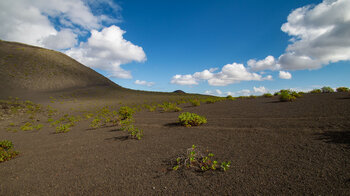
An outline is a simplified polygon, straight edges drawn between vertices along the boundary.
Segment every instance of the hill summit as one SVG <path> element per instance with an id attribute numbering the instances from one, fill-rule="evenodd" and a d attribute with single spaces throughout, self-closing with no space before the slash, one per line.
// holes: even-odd
<path id="1" fill-rule="evenodd" d="M 28 91 L 37 92 L 60 91 L 68 89 L 72 89 L 99 86 L 105 86 L 118 88 L 122 88 L 105 77 L 88 67 L 87 67 L 66 55 L 56 51 L 14 42 L 0 41 L 0 95 L 4 95 L 11 91 Z"/>

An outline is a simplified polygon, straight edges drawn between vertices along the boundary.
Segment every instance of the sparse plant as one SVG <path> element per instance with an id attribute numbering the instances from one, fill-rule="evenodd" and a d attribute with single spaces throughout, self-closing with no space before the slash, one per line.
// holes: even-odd
<path id="1" fill-rule="evenodd" d="M 222 162 L 220 168 L 218 161 L 213 159 L 214 155 L 214 154 L 209 152 L 207 155 L 203 155 L 201 149 L 194 145 L 192 145 L 192 147 L 188 149 L 187 150 L 186 155 L 182 156 L 176 158 L 176 164 L 171 168 L 175 171 L 180 169 L 181 168 L 189 169 L 193 169 L 196 171 L 200 171 L 204 172 L 210 170 L 214 170 L 221 169 L 226 172 L 230 167 L 231 162 L 230 161 L 226 162 Z"/>
<path id="2" fill-rule="evenodd" d="M 118 112 L 119 118 L 120 120 L 124 120 L 132 117 L 132 115 L 136 112 L 133 109 L 127 106 L 124 106 L 120 108 Z"/>
<path id="3" fill-rule="evenodd" d="M 33 127 L 33 128 L 37 130 L 41 130 L 43 127 L 43 125 L 41 124 L 37 124 L 37 125 Z"/>
<path id="4" fill-rule="evenodd" d="M 330 86 L 326 86 L 321 88 L 323 94 L 324 93 L 330 93 L 334 92 L 333 88 L 329 87 Z"/>
<path id="5" fill-rule="evenodd" d="M 349 88 L 345 87 L 339 87 L 335 90 L 338 92 L 349 92 Z"/>
<path id="6" fill-rule="evenodd" d="M 182 110 L 180 107 L 178 107 L 176 103 L 166 102 L 161 105 L 159 106 L 162 107 L 164 111 L 168 112 L 172 111 L 174 112 L 178 112 Z"/>
<path id="7" fill-rule="evenodd" d="M 8 161 L 9 160 L 13 158 L 19 154 L 20 153 L 16 151 L 12 148 L 14 147 L 12 142 L 8 140 L 3 140 L 1 141 L 0 142 L 0 162 Z"/>
<path id="8" fill-rule="evenodd" d="M 56 133 L 66 133 L 70 131 L 70 127 L 73 126 L 69 123 L 67 124 L 60 124 L 60 125 L 56 127 Z"/>
<path id="9" fill-rule="evenodd" d="M 32 123 L 28 122 L 27 122 L 22 126 L 20 127 L 22 131 L 30 131 L 34 129 L 32 125 Z"/>
<path id="10" fill-rule="evenodd" d="M 280 101 L 285 102 L 293 101 L 297 98 L 296 97 L 289 93 L 285 91 L 286 92 L 281 92 L 280 97 Z"/>
<path id="11" fill-rule="evenodd" d="M 192 105 L 193 106 L 199 106 L 200 105 L 200 101 L 197 99 L 190 99 L 189 101 Z"/>
<path id="12" fill-rule="evenodd" d="M 196 126 L 207 123 L 207 119 L 205 117 L 201 116 L 198 115 L 194 113 L 185 112 L 183 113 L 182 113 L 178 116 L 179 122 L 182 125 L 186 127 Z"/>
<path id="13" fill-rule="evenodd" d="M 101 119 L 100 119 L 96 117 L 97 118 L 94 118 L 90 124 L 90 128 L 91 127 L 95 129 L 100 127 Z"/>

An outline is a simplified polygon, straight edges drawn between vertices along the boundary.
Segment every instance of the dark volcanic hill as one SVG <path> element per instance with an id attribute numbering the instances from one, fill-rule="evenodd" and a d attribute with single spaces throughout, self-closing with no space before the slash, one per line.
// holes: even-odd
<path id="1" fill-rule="evenodd" d="M 25 91 L 36 92 L 46 92 L 63 91 L 69 89 L 76 89 L 90 87 L 102 86 L 116 88 L 122 88 L 105 77 L 93 70 L 85 66 L 64 54 L 59 52 L 55 51 L 14 42 L 0 41 L 0 96 L 10 95 L 10 92 L 21 92 Z"/>

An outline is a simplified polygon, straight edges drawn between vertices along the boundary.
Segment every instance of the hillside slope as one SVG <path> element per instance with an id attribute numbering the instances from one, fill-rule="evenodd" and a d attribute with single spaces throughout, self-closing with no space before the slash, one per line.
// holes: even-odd
<path id="1" fill-rule="evenodd" d="M 55 51 L 14 42 L 0 41 L 0 95 L 3 96 L 15 91 L 48 92 L 60 91 L 68 89 L 72 90 L 87 87 L 102 86 L 116 88 L 122 88 L 105 77 L 93 70 L 85 66 L 64 54 Z"/>

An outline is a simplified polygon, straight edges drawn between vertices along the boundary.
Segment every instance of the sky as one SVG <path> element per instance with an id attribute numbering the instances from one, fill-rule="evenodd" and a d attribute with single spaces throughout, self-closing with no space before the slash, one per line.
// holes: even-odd
<path id="1" fill-rule="evenodd" d="M 190 0 L 147 0 L 15 0 L 11 1 L 0 1 L 0 39 L 25 43 L 60 51 L 102 74 L 123 87 L 140 90 L 170 92 L 180 89 L 186 92 L 224 96 L 259 95 L 268 92 L 272 93 L 281 89 L 290 89 L 298 91 L 307 91 L 325 86 L 337 87 L 350 85 L 350 0 L 271 0 L 267 1 L 255 0 Z"/>

